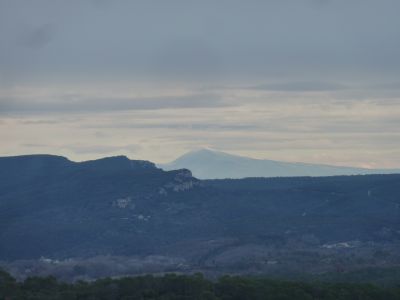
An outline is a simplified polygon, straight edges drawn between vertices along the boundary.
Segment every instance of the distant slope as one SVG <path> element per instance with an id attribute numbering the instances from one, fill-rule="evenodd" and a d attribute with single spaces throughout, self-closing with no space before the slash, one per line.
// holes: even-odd
<path id="1" fill-rule="evenodd" d="M 170 163 L 157 165 L 165 170 L 171 170 L 183 168 L 189 169 L 196 178 L 203 179 L 245 178 L 246 177 L 283 177 L 306 176 L 325 176 L 348 175 L 385 174 L 391 174 L 400 173 L 400 169 L 368 169 L 349 167 L 342 167 L 326 165 L 303 163 L 295 163 L 267 160 L 254 159 L 206 149 L 203 149 L 187 153 Z"/>

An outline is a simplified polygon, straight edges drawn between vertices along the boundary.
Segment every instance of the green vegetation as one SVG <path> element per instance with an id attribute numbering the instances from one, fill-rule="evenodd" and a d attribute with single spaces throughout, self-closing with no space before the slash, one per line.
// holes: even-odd
<path id="1" fill-rule="evenodd" d="M 18 282 L 4 271 L 0 271 L 0 299 L 38 299 L 42 300 L 71 299 L 119 299 L 123 300 L 134 299 L 161 299 L 165 300 L 172 299 L 204 299 L 239 300 L 276 299 L 283 300 L 330 299 L 334 300 L 347 299 L 351 300 L 358 299 L 366 300 L 379 299 L 385 300 L 400 299 L 400 287 L 383 287 L 367 284 L 321 283 L 317 282 L 311 283 L 293 282 L 260 278 L 250 278 L 225 276 L 214 282 L 204 278 L 202 274 L 189 275 L 180 275 L 170 274 L 159 277 L 150 276 L 130 277 L 115 279 L 106 278 L 90 282 L 78 281 L 73 284 L 69 284 L 57 281 L 54 277 L 31 277 L 22 282 Z"/>

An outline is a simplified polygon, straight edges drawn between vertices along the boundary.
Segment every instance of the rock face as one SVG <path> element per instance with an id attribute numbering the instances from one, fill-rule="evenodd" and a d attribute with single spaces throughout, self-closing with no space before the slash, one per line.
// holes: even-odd
<path id="1" fill-rule="evenodd" d="M 198 180 L 193 178 L 192 175 L 191 171 L 190 171 L 186 169 L 180 169 L 176 174 L 172 182 L 167 183 L 164 187 L 164 191 L 169 189 L 175 192 L 179 192 L 189 190 L 193 188 L 195 186 L 201 184 Z"/>
<path id="2" fill-rule="evenodd" d="M 184 262 L 185 268 L 224 268 L 229 271 L 259 268 L 263 270 L 282 269 L 285 265 L 298 268 L 331 267 L 330 262 L 357 263 L 362 262 L 366 265 L 375 263 L 392 264 L 400 263 L 400 175 L 341 176 L 337 177 L 252 178 L 236 180 L 198 180 L 187 170 L 164 171 L 145 161 L 134 161 L 122 156 L 78 163 L 60 157 L 40 155 L 0 158 L 0 260 L 39 259 L 43 257 L 54 260 L 79 259 L 106 256 L 126 257 L 153 256 L 172 257 Z"/>

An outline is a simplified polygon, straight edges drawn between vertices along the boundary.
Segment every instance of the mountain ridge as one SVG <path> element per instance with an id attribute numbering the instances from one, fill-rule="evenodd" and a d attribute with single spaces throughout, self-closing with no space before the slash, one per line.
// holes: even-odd
<path id="1" fill-rule="evenodd" d="M 165 170 L 171 170 L 179 168 L 186 168 L 191 170 L 194 176 L 200 179 L 215 179 L 257 177 L 278 177 L 317 176 L 315 177 L 326 176 L 355 175 L 380 174 L 393 174 L 400 173 L 400 169 L 371 169 L 352 167 L 310 163 L 277 161 L 264 159 L 256 159 L 208 149 L 201 149 L 187 152 L 170 163 L 160 164 L 156 165 Z"/>

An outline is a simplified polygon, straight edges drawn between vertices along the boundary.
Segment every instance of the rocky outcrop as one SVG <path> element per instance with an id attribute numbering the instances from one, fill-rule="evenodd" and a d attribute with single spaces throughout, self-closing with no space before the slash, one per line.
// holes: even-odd
<path id="1" fill-rule="evenodd" d="M 192 176 L 192 174 L 190 170 L 186 169 L 179 169 L 181 170 L 172 171 L 176 173 L 172 181 L 167 183 L 159 190 L 159 194 L 164 195 L 165 195 L 170 191 L 177 192 L 181 192 L 189 190 L 196 186 L 200 185 L 200 181 Z"/>

